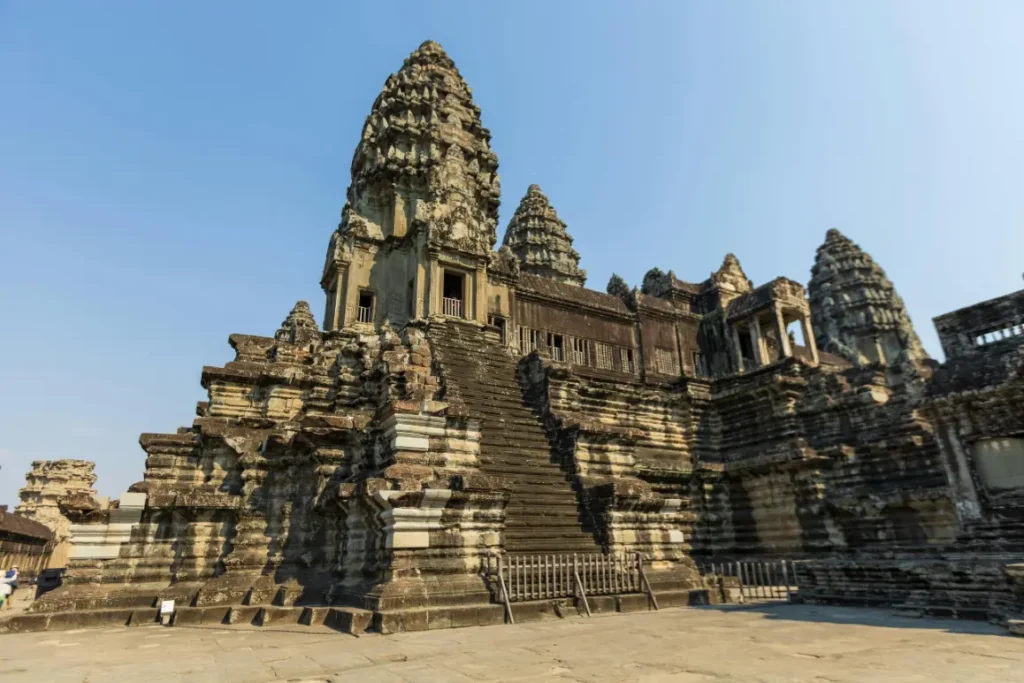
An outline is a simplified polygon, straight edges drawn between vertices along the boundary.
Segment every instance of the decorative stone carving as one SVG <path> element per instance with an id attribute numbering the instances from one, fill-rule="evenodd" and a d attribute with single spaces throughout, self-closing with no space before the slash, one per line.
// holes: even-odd
<path id="1" fill-rule="evenodd" d="M 281 327 L 275 334 L 276 340 L 300 345 L 320 341 L 320 333 L 314 317 L 306 301 L 298 301 L 292 310 L 282 323 Z"/>
<path id="2" fill-rule="evenodd" d="M 744 272 L 737 257 L 730 252 L 725 257 L 718 271 L 713 272 L 710 277 L 709 284 L 723 290 L 736 293 L 744 293 L 753 289 L 753 285 Z"/>
<path id="3" fill-rule="evenodd" d="M 810 302 L 818 346 L 824 350 L 841 355 L 859 366 L 868 363 L 894 364 L 901 353 L 910 362 L 920 362 L 927 358 L 903 302 L 883 270 L 869 255 L 834 227 L 827 231 L 825 241 L 818 249 L 809 286 Z"/>
<path id="4" fill-rule="evenodd" d="M 498 161 L 489 144 L 490 132 L 481 124 L 480 111 L 453 61 L 436 42 L 426 41 L 406 59 L 401 69 L 388 78 L 368 117 L 352 161 L 352 182 L 348 191 L 348 205 L 343 213 L 340 233 L 376 240 L 392 237 L 400 238 L 422 226 L 429 226 L 430 241 L 485 255 L 495 244 L 500 188 L 497 173 Z"/>
<path id="5" fill-rule="evenodd" d="M 503 244 L 511 249 L 518 259 L 524 272 L 551 278 L 564 283 L 583 286 L 586 280 L 586 272 L 579 267 L 580 256 L 572 246 L 573 241 L 566 229 L 566 225 L 559 217 L 547 198 L 538 185 L 534 184 L 529 187 L 512 218 L 506 231 Z"/>

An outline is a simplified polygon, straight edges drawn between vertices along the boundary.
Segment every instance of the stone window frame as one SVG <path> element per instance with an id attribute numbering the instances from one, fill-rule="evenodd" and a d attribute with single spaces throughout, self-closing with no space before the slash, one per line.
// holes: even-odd
<path id="1" fill-rule="evenodd" d="M 707 367 L 706 359 L 703 353 L 699 351 L 691 351 L 694 374 L 699 377 L 707 377 L 709 374 Z"/>
<path id="2" fill-rule="evenodd" d="M 362 287 L 357 290 L 356 307 L 356 321 L 360 323 L 367 323 L 372 324 L 375 319 L 375 311 L 378 298 L 375 291 L 369 287 Z M 361 305 L 365 294 L 370 297 L 370 307 L 365 307 Z M 368 311 L 364 316 L 363 312 L 364 310 Z"/>
<path id="3" fill-rule="evenodd" d="M 614 359 L 613 346 L 609 343 L 594 341 L 594 357 L 595 367 L 606 370 L 615 370 Z"/>
<path id="4" fill-rule="evenodd" d="M 566 337 L 562 334 L 549 331 L 546 332 L 546 341 L 547 355 L 557 361 L 562 362 L 566 361 L 566 355 L 565 350 L 566 346 L 565 341 Z"/>
<path id="5" fill-rule="evenodd" d="M 678 372 L 674 350 L 664 347 L 656 346 L 654 350 L 655 369 L 659 374 L 668 375 L 673 375 L 678 374 Z"/>
<path id="6" fill-rule="evenodd" d="M 591 356 L 589 340 L 578 337 L 573 337 L 571 344 L 571 356 L 573 364 L 580 365 L 589 366 Z"/>
<path id="7" fill-rule="evenodd" d="M 1006 487 L 994 485 L 986 473 L 989 468 L 985 466 L 984 461 L 990 459 L 987 453 L 985 458 L 979 457 L 978 448 L 992 442 L 1003 441 L 1009 441 L 1016 442 L 1010 445 L 1024 448 L 1024 434 L 1009 434 L 989 435 L 971 440 L 968 449 L 974 479 L 976 484 L 992 502 L 997 501 L 1024 499 L 1024 486 L 1014 487 Z"/>
<path id="8" fill-rule="evenodd" d="M 634 349 L 627 347 L 619 347 L 619 351 L 620 371 L 626 374 L 635 375 L 637 366 L 636 363 L 636 355 Z"/>

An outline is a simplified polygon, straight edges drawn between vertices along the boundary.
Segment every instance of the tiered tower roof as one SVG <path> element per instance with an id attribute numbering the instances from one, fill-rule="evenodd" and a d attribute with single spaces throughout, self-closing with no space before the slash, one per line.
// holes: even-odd
<path id="1" fill-rule="evenodd" d="M 489 146 L 490 132 L 481 124 L 480 109 L 474 104 L 471 91 L 450 58 L 437 42 L 427 41 L 411 54 L 398 72 L 389 76 L 367 119 L 351 165 L 352 180 L 340 229 L 371 237 L 385 237 L 386 221 L 397 212 L 404 213 L 403 220 L 411 229 L 417 221 L 430 226 L 433 241 L 455 242 L 464 249 L 485 253 L 495 246 L 500 187 L 497 173 L 498 159 Z"/>
<path id="2" fill-rule="evenodd" d="M 301 300 L 296 303 L 275 334 L 275 340 L 300 344 L 319 339 L 320 335 L 318 326 L 307 302 Z"/>
<path id="3" fill-rule="evenodd" d="M 519 260 L 521 271 L 551 278 L 564 283 L 583 286 L 586 280 L 586 272 L 579 268 L 580 255 L 572 246 L 573 240 L 567 231 L 566 226 L 537 184 L 530 186 L 510 222 L 502 244 L 509 247 Z"/>
<path id="4" fill-rule="evenodd" d="M 920 361 L 927 357 L 901 299 L 882 268 L 864 250 L 835 228 L 827 230 L 825 242 L 818 248 L 809 286 L 809 295 L 817 342 L 821 348 L 844 355 L 854 362 L 874 361 L 891 362 L 904 352 L 909 360 Z"/>

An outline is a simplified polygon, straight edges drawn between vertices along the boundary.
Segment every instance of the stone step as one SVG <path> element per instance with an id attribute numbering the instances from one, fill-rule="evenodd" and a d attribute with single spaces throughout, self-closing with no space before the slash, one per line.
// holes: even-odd
<path id="1" fill-rule="evenodd" d="M 486 441 L 488 446 L 497 447 L 509 447 L 524 451 L 547 453 L 550 451 L 550 445 L 548 440 L 544 434 L 537 434 L 523 433 L 516 436 L 518 437 L 508 437 L 504 435 L 497 435 L 491 434 L 483 435 L 481 442 Z"/>
<path id="2" fill-rule="evenodd" d="M 490 462 L 481 457 L 480 461 L 481 467 L 496 474 L 513 477 L 513 483 L 520 485 L 534 483 L 544 484 L 557 482 L 561 485 L 569 486 L 568 475 L 562 471 L 558 465 L 549 462 L 519 463 Z"/>
<path id="3" fill-rule="evenodd" d="M 487 450 L 488 455 L 479 457 L 481 461 L 494 467 L 507 466 L 514 468 L 530 467 L 544 470 L 561 471 L 561 465 L 552 460 L 548 451 L 526 450 L 517 450 L 510 446 L 504 446 L 496 447 L 482 442 L 481 451 Z"/>
<path id="4" fill-rule="evenodd" d="M 540 539 L 532 538 L 522 540 L 511 538 L 506 539 L 506 550 L 510 553 L 564 553 L 568 552 L 587 553 L 597 552 L 600 548 L 592 538 L 581 538 L 577 540 L 571 540 L 564 538 Z"/>
<path id="5" fill-rule="evenodd" d="M 537 493 L 529 491 L 513 491 L 513 498 L 509 503 L 507 509 L 521 513 L 535 514 L 539 516 L 558 514 L 563 509 L 576 510 L 580 507 L 574 499 L 575 495 L 571 498 L 563 492 L 553 493 Z M 556 496 L 562 497 L 562 501 L 554 502 Z"/>
<path id="6" fill-rule="evenodd" d="M 521 518 L 516 520 L 507 521 L 505 525 L 506 537 L 511 533 L 513 536 L 517 534 L 522 535 L 529 533 L 532 538 L 541 535 L 565 535 L 573 538 L 579 533 L 581 524 L 578 517 L 567 517 L 556 518 L 548 517 Z"/>
<path id="7" fill-rule="evenodd" d="M 509 478 L 514 486 L 506 512 L 506 549 L 515 552 L 594 552 L 600 550 L 589 531 L 581 525 L 578 497 L 560 463 L 552 461 L 547 431 L 540 419 L 524 401 L 517 377 L 517 359 L 511 356 L 492 339 L 473 326 L 454 323 L 444 327 L 430 328 L 428 332 L 449 394 L 462 400 L 469 415 L 477 417 L 481 423 L 480 469 L 485 473 Z"/>

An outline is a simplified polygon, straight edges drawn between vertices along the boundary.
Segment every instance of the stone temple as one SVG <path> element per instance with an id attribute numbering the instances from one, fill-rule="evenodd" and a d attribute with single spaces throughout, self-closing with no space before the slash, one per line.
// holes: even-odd
<path id="1" fill-rule="evenodd" d="M 654 267 L 635 288 L 613 275 L 605 291 L 590 289 L 567 226 L 539 186 L 528 187 L 497 250 L 499 165 L 469 87 L 440 45 L 427 41 L 409 56 L 374 101 L 355 152 L 341 222 L 330 237 L 320 283 L 327 297 L 322 329 L 305 301 L 297 303 L 273 336 L 231 335 L 234 361 L 201 371 L 207 395 L 189 426 L 139 439 L 146 456 L 143 479 L 119 500 L 78 518 L 66 581 L 7 628 L 153 620 L 160 600 L 174 600 L 180 622 L 330 618 L 349 630 L 392 631 L 491 623 L 505 620 L 504 591 L 522 589 L 495 577 L 494 566 L 551 568 L 554 578 L 533 570 L 519 616 L 559 609 L 569 575 L 557 559 L 641 558 L 645 584 L 662 607 L 726 599 L 704 566 L 756 557 L 798 559 L 800 599 L 899 605 L 901 609 L 1012 620 L 1022 612 L 1024 528 L 1024 291 L 941 317 L 937 323 L 948 360 L 943 366 L 927 356 L 892 282 L 870 256 L 838 230 L 829 230 L 815 257 L 808 288 L 786 276 L 755 285 L 732 253 L 704 280 L 688 281 Z M 594 609 L 648 608 L 614 583 Z"/>

